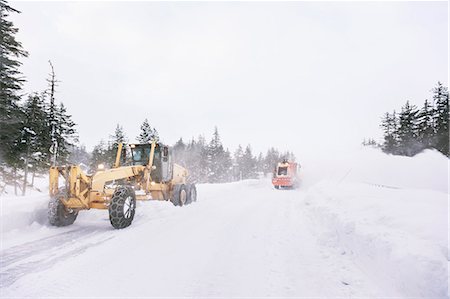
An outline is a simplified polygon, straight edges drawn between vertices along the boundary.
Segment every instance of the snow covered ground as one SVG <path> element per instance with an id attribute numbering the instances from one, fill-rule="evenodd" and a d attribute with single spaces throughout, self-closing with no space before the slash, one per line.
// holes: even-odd
<path id="1" fill-rule="evenodd" d="M 431 150 L 413 158 L 397 157 L 366 149 L 348 156 L 333 157 L 331 161 L 306 159 L 302 163 L 303 183 L 299 190 L 274 190 L 267 179 L 212 185 L 198 185 L 199 201 L 185 207 L 175 207 L 167 202 L 139 202 L 133 226 L 123 230 L 111 229 L 106 211 L 81 212 L 74 225 L 63 228 L 48 227 L 46 216 L 47 194 L 34 193 L 26 197 L 1 197 L 1 297 L 176 297 L 347 297 L 448 298 L 448 159 Z"/>

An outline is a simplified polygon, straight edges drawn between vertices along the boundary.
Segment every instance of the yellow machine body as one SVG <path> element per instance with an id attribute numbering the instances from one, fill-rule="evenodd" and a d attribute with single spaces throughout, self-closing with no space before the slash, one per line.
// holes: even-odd
<path id="1" fill-rule="evenodd" d="M 149 162 L 143 165 L 120 166 L 123 145 L 119 144 L 113 169 L 103 170 L 99 170 L 93 174 L 89 175 L 83 172 L 81 168 L 77 165 L 65 166 L 55 166 L 50 168 L 49 175 L 50 184 L 49 189 L 50 196 L 56 196 L 61 187 L 65 188 L 66 196 L 60 199 L 66 208 L 71 210 L 100 209 L 107 209 L 112 195 L 115 189 L 115 182 L 119 180 L 134 188 L 137 200 L 148 200 L 152 199 L 161 200 L 168 200 L 171 198 L 174 186 L 178 184 L 186 184 L 186 179 L 188 175 L 188 171 L 180 165 L 174 164 L 170 164 L 172 174 L 170 179 L 163 182 L 157 182 L 152 178 L 152 174 L 158 168 L 154 164 L 155 149 L 157 145 L 154 141 L 150 147 Z M 64 182 L 60 182 L 61 177 Z"/>

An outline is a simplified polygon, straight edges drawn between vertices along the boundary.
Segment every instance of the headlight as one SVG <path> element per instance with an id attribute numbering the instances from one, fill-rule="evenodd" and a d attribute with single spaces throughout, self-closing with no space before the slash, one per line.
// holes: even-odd
<path id="1" fill-rule="evenodd" d="M 105 167 L 104 164 L 99 164 L 97 168 L 99 170 L 104 170 Z"/>

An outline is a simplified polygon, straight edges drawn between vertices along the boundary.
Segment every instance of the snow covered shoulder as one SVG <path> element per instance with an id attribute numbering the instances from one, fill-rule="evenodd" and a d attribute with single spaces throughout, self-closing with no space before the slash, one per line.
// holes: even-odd
<path id="1" fill-rule="evenodd" d="M 437 298 L 447 297 L 448 291 L 448 159 L 436 151 L 427 151 L 412 158 L 388 155 L 375 150 L 366 150 L 333 163 L 328 170 L 323 172 L 328 174 L 326 180 L 321 180 L 309 188 L 305 200 L 305 206 L 310 210 L 309 214 L 316 226 L 315 231 L 321 243 L 332 248 L 343 256 L 350 257 L 360 267 L 385 291 L 384 295 L 395 296 Z"/>

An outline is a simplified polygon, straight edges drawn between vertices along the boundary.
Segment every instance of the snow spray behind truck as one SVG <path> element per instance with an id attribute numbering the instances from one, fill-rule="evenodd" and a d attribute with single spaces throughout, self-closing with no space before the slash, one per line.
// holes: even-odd
<path id="1" fill-rule="evenodd" d="M 298 172 L 300 165 L 294 162 L 290 162 L 286 160 L 284 160 L 277 164 L 274 170 L 272 181 L 272 183 L 276 189 L 290 189 L 297 188 L 299 184 L 299 177 Z"/>

